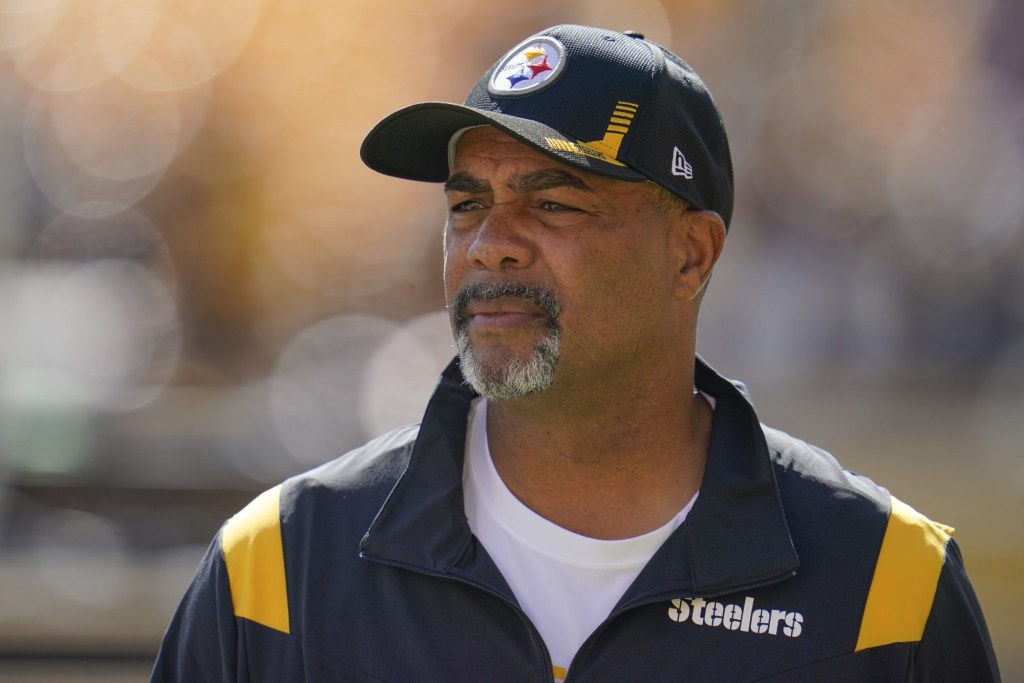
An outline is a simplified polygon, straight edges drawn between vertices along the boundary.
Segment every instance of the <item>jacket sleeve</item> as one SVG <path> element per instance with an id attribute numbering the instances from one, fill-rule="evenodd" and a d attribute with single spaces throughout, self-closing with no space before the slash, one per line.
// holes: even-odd
<path id="1" fill-rule="evenodd" d="M 223 683 L 237 680 L 237 663 L 240 659 L 239 640 L 226 567 L 224 562 L 219 533 L 207 551 L 166 632 L 153 669 L 151 683 Z"/>
<path id="2" fill-rule="evenodd" d="M 913 680 L 930 683 L 970 681 L 980 683 L 1001 681 L 991 641 L 982 611 L 964 568 L 960 550 L 951 537 L 947 544 L 945 561 L 942 568 L 933 603 L 917 653 Z"/>

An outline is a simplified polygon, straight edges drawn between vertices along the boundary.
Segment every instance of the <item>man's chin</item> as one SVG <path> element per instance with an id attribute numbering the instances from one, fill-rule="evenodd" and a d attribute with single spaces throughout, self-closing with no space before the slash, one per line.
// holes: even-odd
<path id="1" fill-rule="evenodd" d="M 482 396 L 496 400 L 509 400 L 534 395 L 547 390 L 551 385 L 558 356 L 558 338 L 544 340 L 524 354 L 502 347 L 487 347 L 479 348 L 470 343 L 468 337 L 460 335 L 457 341 L 463 374 L 467 382 Z"/>
<path id="2" fill-rule="evenodd" d="M 521 350 L 498 347 L 482 347 L 475 345 L 464 351 L 460 350 L 460 356 L 464 357 L 469 356 L 479 371 L 489 377 L 496 377 L 507 373 L 510 368 L 527 366 L 533 359 L 532 349 Z"/>

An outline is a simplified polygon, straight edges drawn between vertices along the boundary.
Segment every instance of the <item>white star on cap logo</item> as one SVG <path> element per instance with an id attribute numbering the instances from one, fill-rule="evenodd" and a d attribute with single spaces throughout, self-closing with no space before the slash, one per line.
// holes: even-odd
<path id="1" fill-rule="evenodd" d="M 565 52 L 561 42 L 549 37 L 533 37 L 518 45 L 505 56 L 494 71 L 489 82 L 489 91 L 495 95 L 517 95 L 535 91 L 553 82 L 556 76 L 563 70 L 565 62 Z"/>

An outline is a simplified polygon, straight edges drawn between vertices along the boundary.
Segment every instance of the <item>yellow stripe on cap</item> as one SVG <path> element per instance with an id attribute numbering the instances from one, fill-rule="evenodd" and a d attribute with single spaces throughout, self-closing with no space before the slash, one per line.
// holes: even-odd
<path id="1" fill-rule="evenodd" d="M 282 539 L 280 524 L 280 484 L 260 495 L 227 522 L 222 531 L 221 544 L 227 570 L 235 615 L 285 633 L 289 632 L 289 614 Z"/>
<path id="2" fill-rule="evenodd" d="M 954 529 L 931 521 L 906 504 L 892 496 L 890 515 L 866 603 L 855 651 L 901 642 L 915 642 L 921 639 L 932 605 L 941 570 L 945 561 L 946 545 Z"/>

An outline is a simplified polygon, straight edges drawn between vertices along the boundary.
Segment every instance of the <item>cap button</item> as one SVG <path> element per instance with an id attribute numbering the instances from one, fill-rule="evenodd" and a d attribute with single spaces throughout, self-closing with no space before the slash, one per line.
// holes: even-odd
<path id="1" fill-rule="evenodd" d="M 644 34 L 638 31 L 632 30 L 623 31 L 623 34 L 630 37 L 639 39 L 643 40 L 645 38 Z"/>

